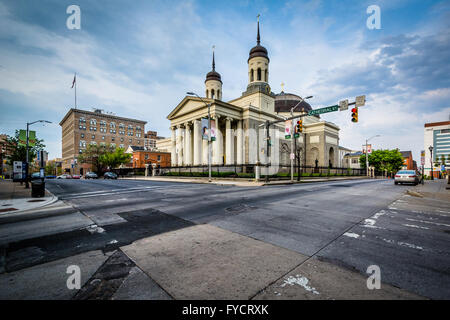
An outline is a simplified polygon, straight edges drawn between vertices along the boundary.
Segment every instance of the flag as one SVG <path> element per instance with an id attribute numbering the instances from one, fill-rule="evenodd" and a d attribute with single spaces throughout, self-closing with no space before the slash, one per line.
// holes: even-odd
<path id="1" fill-rule="evenodd" d="M 73 88 L 76 82 L 76 75 L 75 73 L 72 85 L 71 89 L 72 88 Z"/>

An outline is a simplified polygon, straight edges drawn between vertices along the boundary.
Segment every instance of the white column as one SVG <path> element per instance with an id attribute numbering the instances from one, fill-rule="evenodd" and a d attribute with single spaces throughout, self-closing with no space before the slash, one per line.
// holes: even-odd
<path id="1" fill-rule="evenodd" d="M 220 115 L 215 115 L 216 129 L 216 141 L 212 142 L 213 146 L 213 155 L 214 157 L 212 162 L 215 164 L 223 164 L 223 135 L 220 129 L 219 124 Z"/>
<path id="2" fill-rule="evenodd" d="M 193 165 L 198 165 L 202 164 L 202 141 L 201 128 L 201 124 L 199 120 L 194 120 L 193 131 L 194 129 L 193 137 L 194 135 L 194 139 L 193 154 L 194 152 L 193 159 Z"/>
<path id="3" fill-rule="evenodd" d="M 204 165 L 208 164 L 208 141 L 206 139 L 202 139 L 202 164 Z"/>
<path id="4" fill-rule="evenodd" d="M 231 127 L 231 123 L 232 119 L 228 117 L 226 119 L 226 129 L 225 133 L 226 141 L 226 156 L 225 158 L 226 164 L 230 165 L 234 164 L 234 133 L 232 128 Z"/>
<path id="5" fill-rule="evenodd" d="M 243 121 L 238 119 L 236 132 L 237 136 L 237 144 L 236 148 L 237 150 L 237 164 L 243 164 L 244 145 L 243 142 Z"/>
<path id="6" fill-rule="evenodd" d="M 182 125 L 178 125 L 177 128 L 177 153 L 178 151 L 177 158 L 177 164 L 178 166 L 182 166 L 184 164 L 183 161 L 183 144 L 184 132 L 184 128 L 182 128 Z"/>
<path id="7" fill-rule="evenodd" d="M 192 159 L 191 140 L 191 122 L 186 122 L 185 125 L 184 154 L 184 164 L 187 165 L 192 165 Z"/>
<path id="8" fill-rule="evenodd" d="M 176 128 L 174 127 L 170 127 L 171 133 L 171 164 L 172 166 L 176 166 L 177 164 L 176 143 Z"/>

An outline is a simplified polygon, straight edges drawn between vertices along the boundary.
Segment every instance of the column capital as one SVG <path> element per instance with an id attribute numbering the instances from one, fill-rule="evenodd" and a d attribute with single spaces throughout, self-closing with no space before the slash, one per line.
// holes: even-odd
<path id="1" fill-rule="evenodd" d="M 228 116 L 224 118 L 226 119 L 224 120 L 232 122 L 234 119 L 231 117 Z"/>
<path id="2" fill-rule="evenodd" d="M 183 124 L 180 124 L 176 125 L 176 128 L 179 129 L 183 128 Z"/>

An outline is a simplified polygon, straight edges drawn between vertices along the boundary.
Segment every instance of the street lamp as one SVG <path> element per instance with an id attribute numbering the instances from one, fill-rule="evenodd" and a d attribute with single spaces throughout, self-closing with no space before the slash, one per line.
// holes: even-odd
<path id="1" fill-rule="evenodd" d="M 376 135 L 368 139 L 366 139 L 366 151 L 365 149 L 366 157 L 366 175 L 369 176 L 369 170 L 368 153 L 368 141 L 372 139 L 372 138 L 379 137 L 380 137 L 380 135 Z"/>
<path id="2" fill-rule="evenodd" d="M 293 174 L 294 175 L 293 171 L 295 155 L 294 148 L 296 149 L 296 141 L 294 137 L 294 122 L 292 118 L 291 123 L 291 153 L 290 157 L 291 169 L 291 181 L 295 181 L 294 180 Z M 293 117 L 293 113 L 294 109 L 298 106 L 304 101 L 313 97 L 314 96 L 308 96 L 304 98 L 300 98 L 300 101 L 293 107 L 290 110 L 291 117 Z M 295 145 L 294 147 L 294 143 L 295 141 Z"/>
<path id="3" fill-rule="evenodd" d="M 187 92 L 187 95 L 194 95 L 200 99 L 206 105 L 208 109 L 208 173 L 209 171 L 208 180 L 210 182 L 212 181 L 211 176 L 211 125 L 210 108 L 211 104 L 210 103 L 206 103 L 202 98 L 195 93 L 193 92 Z"/>
<path id="4" fill-rule="evenodd" d="M 431 172 L 431 180 L 434 180 L 433 173 L 433 147 L 431 146 L 429 146 L 430 156 Z"/>
<path id="5" fill-rule="evenodd" d="M 29 188 L 28 176 L 29 170 L 29 126 L 31 126 L 31 125 L 39 122 L 46 123 L 52 123 L 52 122 L 45 120 L 39 120 L 29 123 L 27 122 L 26 141 L 26 176 L 25 180 L 26 184 L 25 183 L 25 188 Z"/>

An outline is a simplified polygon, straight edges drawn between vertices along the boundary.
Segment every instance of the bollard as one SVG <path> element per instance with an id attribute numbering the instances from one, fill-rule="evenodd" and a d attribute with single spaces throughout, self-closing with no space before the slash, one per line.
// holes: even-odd
<path id="1" fill-rule="evenodd" d="M 260 166 L 259 162 L 256 162 L 255 171 L 255 181 L 259 181 L 260 179 Z"/>

